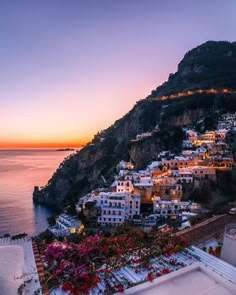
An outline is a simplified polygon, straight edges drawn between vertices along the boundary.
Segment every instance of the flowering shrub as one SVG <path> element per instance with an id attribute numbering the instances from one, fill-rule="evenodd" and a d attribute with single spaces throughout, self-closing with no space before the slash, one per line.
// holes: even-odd
<path id="1" fill-rule="evenodd" d="M 147 276 L 147 280 L 149 281 L 153 281 L 153 275 L 150 271 Z"/>
<path id="2" fill-rule="evenodd" d="M 171 271 L 163 265 L 160 270 L 155 270 L 151 263 L 151 259 L 163 255 L 168 257 L 173 253 L 182 249 L 186 246 L 185 242 L 178 238 L 157 233 L 146 233 L 140 230 L 131 228 L 122 228 L 109 237 L 105 237 L 102 233 L 93 236 L 85 237 L 79 244 L 63 242 L 56 242 L 49 244 L 44 252 L 44 260 L 47 267 L 46 272 L 45 284 L 50 288 L 61 286 L 62 290 L 74 295 L 84 294 L 88 294 L 89 290 L 97 286 L 101 280 L 106 284 L 106 290 L 102 293 L 109 294 L 119 292 L 123 292 L 125 288 L 132 286 L 131 282 L 118 282 L 112 272 L 130 264 L 136 274 L 146 269 L 147 273 L 147 280 L 151 281 L 156 277 L 169 273 Z M 175 261 L 170 259 L 168 264 L 175 265 Z M 160 261 L 160 266 L 164 263 Z"/>
<path id="3" fill-rule="evenodd" d="M 124 287 L 121 283 L 121 285 L 119 285 L 117 291 L 120 292 L 124 292 Z"/>
<path id="4" fill-rule="evenodd" d="M 163 268 L 162 270 L 162 274 L 167 274 L 171 271 L 167 268 Z"/>

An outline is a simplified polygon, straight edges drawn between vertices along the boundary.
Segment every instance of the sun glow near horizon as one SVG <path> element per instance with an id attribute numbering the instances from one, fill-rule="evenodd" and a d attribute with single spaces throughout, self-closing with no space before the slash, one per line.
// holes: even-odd
<path id="1" fill-rule="evenodd" d="M 84 146 L 90 140 L 83 142 L 59 142 L 52 142 L 54 143 L 46 142 L 4 142 L 0 144 L 0 149 L 37 149 L 57 148 L 80 148 Z"/>
<path id="2" fill-rule="evenodd" d="M 66 130 L 62 130 L 57 128 L 55 131 L 53 129 L 42 131 L 37 132 L 37 128 L 28 128 L 25 133 L 23 130 L 17 134 L 13 132 L 9 133 L 6 137 L 2 136 L 0 143 L 0 148 L 65 148 L 80 147 L 85 144 L 89 142 L 93 138 L 93 134 L 83 135 L 79 136 L 79 130 L 77 134 L 75 131 L 73 133 Z"/>

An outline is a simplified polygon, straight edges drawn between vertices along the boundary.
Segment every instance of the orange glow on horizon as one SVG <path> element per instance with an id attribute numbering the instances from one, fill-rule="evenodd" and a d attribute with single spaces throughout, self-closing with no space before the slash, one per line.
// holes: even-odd
<path id="1" fill-rule="evenodd" d="M 81 147 L 87 143 L 92 139 L 90 138 L 82 140 L 71 142 L 27 142 L 0 142 L 0 149 L 6 149 L 11 148 L 9 149 L 26 148 L 77 148 Z"/>

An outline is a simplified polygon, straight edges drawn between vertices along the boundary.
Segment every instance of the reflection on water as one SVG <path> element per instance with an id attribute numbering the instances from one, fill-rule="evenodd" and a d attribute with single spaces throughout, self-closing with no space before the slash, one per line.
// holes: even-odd
<path id="1" fill-rule="evenodd" d="M 34 149 L 32 150 L 0 150 L 0 235 L 7 233 L 13 234 L 25 232 L 31 235 L 34 235 L 47 228 L 47 217 L 53 213 L 52 211 L 42 206 L 34 204 L 32 200 L 32 193 L 35 185 L 41 186 L 45 185 L 55 170 L 63 160 L 66 157 L 71 153 L 71 151 L 39 150 Z"/>

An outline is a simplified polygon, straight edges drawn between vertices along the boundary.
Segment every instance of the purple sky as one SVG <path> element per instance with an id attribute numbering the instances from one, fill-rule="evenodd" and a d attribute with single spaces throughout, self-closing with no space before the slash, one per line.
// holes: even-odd
<path id="1" fill-rule="evenodd" d="M 222 40 L 235 41 L 236 23 L 236 0 L 230 0 L 121 0 L 117 1 L 107 0 L 69 0 L 12 1 L 0 1 L 0 100 L 1 104 L 0 113 L 1 122 L 0 131 L 0 146 L 9 146 L 62 145 L 79 143 L 87 140 L 98 131 L 107 127 L 129 110 L 137 100 L 145 97 L 155 88 L 168 78 L 169 73 L 176 71 L 177 65 L 187 51 L 208 40 Z"/>

